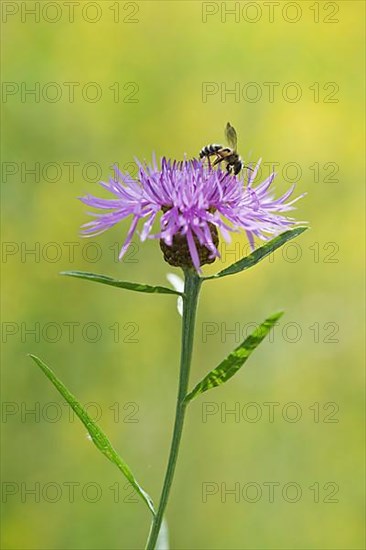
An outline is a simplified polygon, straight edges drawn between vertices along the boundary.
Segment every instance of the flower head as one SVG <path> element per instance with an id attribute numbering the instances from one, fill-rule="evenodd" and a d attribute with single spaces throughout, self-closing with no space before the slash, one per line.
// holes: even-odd
<path id="1" fill-rule="evenodd" d="M 138 162 L 138 175 L 136 180 L 132 179 L 130 174 L 121 172 L 116 166 L 114 177 L 100 184 L 115 196 L 110 199 L 103 199 L 88 195 L 80 199 L 83 203 L 100 211 L 90 214 L 96 218 L 82 226 L 84 236 L 93 236 L 101 233 L 128 217 L 133 217 L 125 242 L 120 253 L 120 259 L 127 249 L 140 221 L 144 221 L 139 235 L 142 242 L 148 237 L 159 239 L 166 260 L 172 265 L 193 266 L 199 271 L 201 265 L 212 262 L 219 256 L 218 247 L 218 229 L 226 241 L 230 241 L 230 232 L 244 231 L 253 250 L 255 246 L 255 237 L 264 240 L 274 236 L 296 224 L 295 220 L 282 214 L 293 209 L 293 203 L 301 197 L 286 202 L 294 190 L 294 186 L 279 198 L 275 198 L 270 188 L 275 176 L 274 172 L 263 182 L 254 188 L 253 183 L 261 161 L 248 177 L 248 183 L 244 186 L 243 180 L 220 169 L 214 169 L 197 160 L 171 161 L 163 157 L 159 166 L 154 158 L 151 165 L 143 165 Z M 160 215 L 160 230 L 152 235 L 153 223 Z"/>

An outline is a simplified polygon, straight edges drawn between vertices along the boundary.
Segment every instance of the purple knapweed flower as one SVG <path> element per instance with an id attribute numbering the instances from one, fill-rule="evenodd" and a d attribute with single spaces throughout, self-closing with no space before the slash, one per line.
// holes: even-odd
<path id="1" fill-rule="evenodd" d="M 173 266 L 193 266 L 200 272 L 200 265 L 213 262 L 219 255 L 218 248 L 218 229 L 226 241 L 230 241 L 230 232 L 244 231 L 253 250 L 255 246 L 255 238 L 266 240 L 297 224 L 297 221 L 283 214 L 293 209 L 293 205 L 301 196 L 287 202 L 294 189 L 294 185 L 281 197 L 276 199 L 271 188 L 275 173 L 271 174 L 265 181 L 254 187 L 253 183 L 260 164 L 248 175 L 248 182 L 245 186 L 243 180 L 220 169 L 214 169 L 197 160 L 172 161 L 162 158 L 160 168 L 154 158 L 151 165 L 143 165 L 138 162 L 139 171 L 136 179 L 115 167 L 115 176 L 100 184 L 115 196 L 110 199 L 103 199 L 88 195 L 80 199 L 83 203 L 100 211 L 91 214 L 96 218 L 82 226 L 83 236 L 94 236 L 103 232 L 131 215 L 132 221 L 119 257 L 121 258 L 127 249 L 140 221 L 145 220 L 139 235 L 142 242 L 148 237 L 159 239 L 166 260 Z M 152 226 L 160 214 L 160 230 L 152 235 Z"/>

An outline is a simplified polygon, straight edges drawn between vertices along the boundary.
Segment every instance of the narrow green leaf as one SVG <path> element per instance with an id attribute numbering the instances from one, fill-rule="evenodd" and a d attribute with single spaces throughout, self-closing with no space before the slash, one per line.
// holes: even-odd
<path id="1" fill-rule="evenodd" d="M 63 383 L 59 380 L 51 369 L 42 361 L 31 353 L 30 356 L 69 404 L 89 432 L 92 440 L 96 446 L 111 462 L 115 464 L 128 480 L 146 504 L 152 513 L 156 515 L 151 497 L 146 493 L 138 483 L 129 467 L 121 458 L 113 447 L 108 438 L 98 425 L 94 422 L 78 401 L 74 395 L 70 393 Z"/>
<path id="2" fill-rule="evenodd" d="M 277 321 L 283 314 L 283 312 L 278 312 L 267 319 L 231 353 L 213 370 L 205 376 L 185 398 L 185 402 L 189 402 L 198 395 L 208 390 L 224 383 L 232 377 L 243 365 L 257 346 L 259 345 Z"/>
<path id="3" fill-rule="evenodd" d="M 59 274 L 82 279 L 83 279 L 104 284 L 111 286 L 125 289 L 139 292 L 150 293 L 170 294 L 182 296 L 182 294 L 176 290 L 165 287 L 159 286 L 153 286 L 145 284 L 123 281 L 114 279 L 108 276 L 86 272 L 78 271 L 66 271 Z"/>
<path id="4" fill-rule="evenodd" d="M 202 278 L 206 280 L 218 278 L 238 273 L 247 269 L 253 266 L 280 247 L 290 240 L 296 237 L 305 231 L 309 227 L 298 227 L 287 231 L 279 235 L 261 247 L 257 249 L 249 255 L 236 262 L 227 268 L 214 275 Z"/>

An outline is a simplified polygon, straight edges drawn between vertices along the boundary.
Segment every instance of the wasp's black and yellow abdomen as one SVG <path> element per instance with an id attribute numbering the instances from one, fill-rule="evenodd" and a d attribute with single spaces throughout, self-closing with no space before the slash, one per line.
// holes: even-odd
<path id="1" fill-rule="evenodd" d="M 218 144 L 209 144 L 202 148 L 199 154 L 199 158 L 201 159 L 215 154 L 219 151 L 223 149 L 223 146 Z"/>

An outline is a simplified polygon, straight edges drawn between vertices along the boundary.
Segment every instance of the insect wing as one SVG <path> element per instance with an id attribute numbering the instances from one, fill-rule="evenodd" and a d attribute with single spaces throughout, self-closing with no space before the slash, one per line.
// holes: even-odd
<path id="1" fill-rule="evenodd" d="M 226 126 L 225 135 L 226 135 L 226 139 L 228 143 L 232 149 L 236 150 L 237 146 L 237 134 L 233 126 L 231 126 L 229 122 L 228 122 Z"/>

